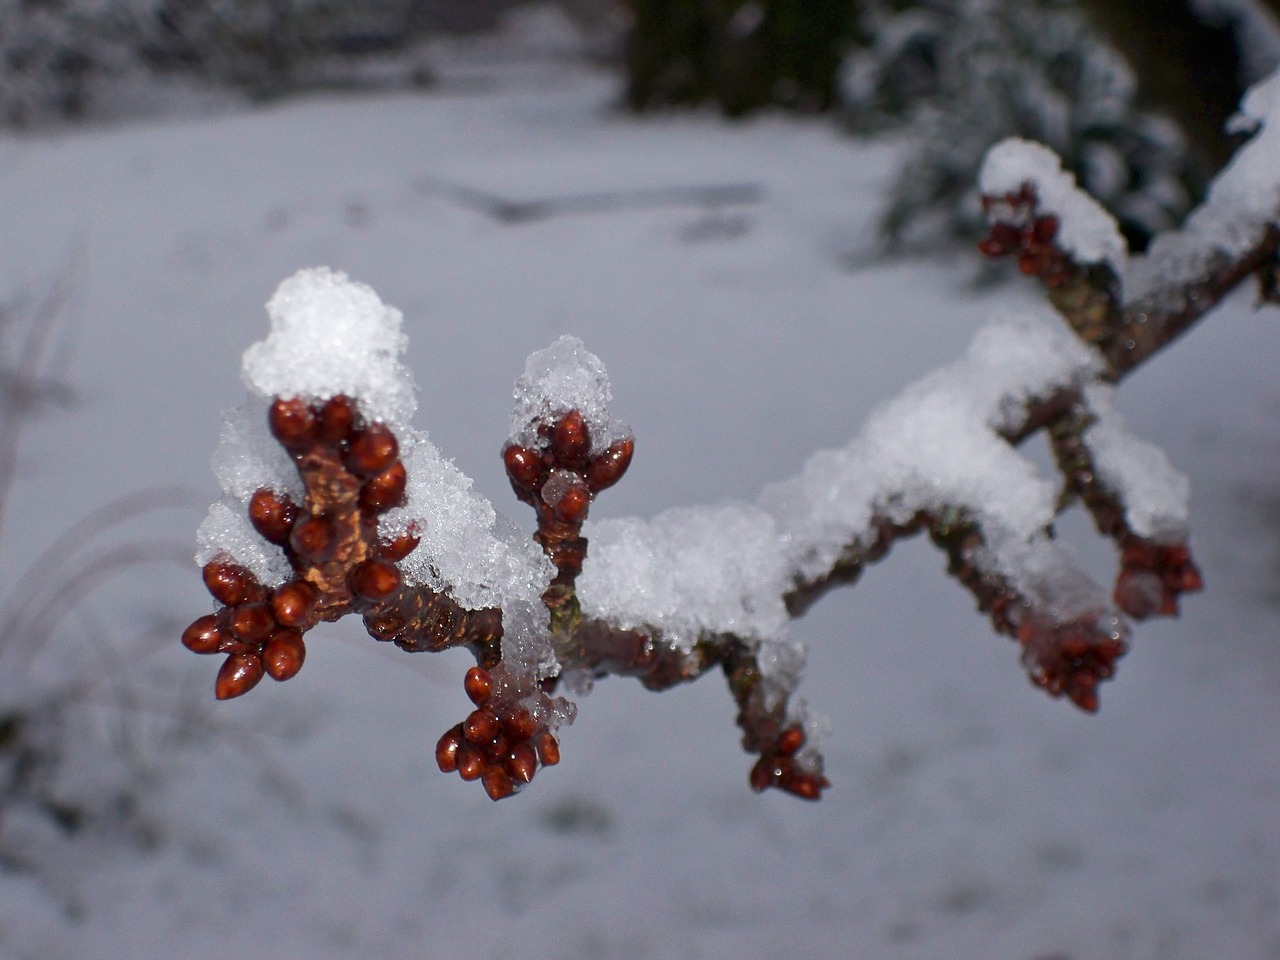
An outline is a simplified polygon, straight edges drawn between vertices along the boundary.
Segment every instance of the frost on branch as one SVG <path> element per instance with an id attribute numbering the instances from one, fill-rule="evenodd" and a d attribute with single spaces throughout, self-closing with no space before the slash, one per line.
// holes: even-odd
<path id="1" fill-rule="evenodd" d="M 667 511 L 653 518 L 587 522 L 592 502 L 624 476 L 636 449 L 633 435 L 610 411 L 611 391 L 602 361 L 569 336 L 532 355 L 516 387 L 512 431 L 500 452 L 513 492 L 533 510 L 538 529 L 529 539 L 473 490 L 471 482 L 410 424 L 417 393 L 401 362 L 400 315 L 367 288 L 329 270 L 305 270 L 284 283 L 269 305 L 272 333 L 244 355 L 249 402 L 227 416 L 214 466 L 224 493 L 201 528 L 199 561 L 217 609 L 189 626 L 182 641 L 195 652 L 226 656 L 215 686 L 220 698 L 240 696 L 267 675 L 285 681 L 303 666 L 306 633 L 319 622 L 358 612 L 372 637 L 416 653 L 466 645 L 478 660 L 462 681 L 475 709 L 437 740 L 436 762 L 499 800 L 560 759 L 556 733 L 577 711 L 558 691 L 584 692 L 600 676 L 631 676 L 657 691 L 720 669 L 737 706 L 744 749 L 757 756 L 748 782 L 815 800 L 828 785 L 816 743 L 824 724 L 796 696 L 806 654 L 788 624 L 831 587 L 851 583 L 900 538 L 925 532 L 997 630 L 1014 638 L 1032 682 L 1090 712 L 1130 641 L 1129 620 L 1176 613 L 1180 596 L 1202 586 L 1188 547 L 1188 485 L 1159 449 L 1131 435 L 1114 408 L 1114 384 L 1178 335 L 1248 276 L 1258 275 L 1264 298 L 1276 299 L 1280 176 L 1280 81 L 1272 79 L 1245 100 L 1256 131 L 1181 232 L 1155 241 L 1147 258 L 1130 257 L 1108 215 L 1077 189 L 1046 149 L 1018 140 L 994 149 L 982 181 L 992 231 L 982 247 L 991 256 L 1016 255 L 1023 271 L 1042 280 L 1056 313 L 999 316 L 980 331 L 966 354 L 881 406 L 848 445 L 815 454 L 794 477 L 766 488 L 757 500 Z M 1117 573 L 1109 589 L 1094 583 L 1055 535 L 1055 519 L 1076 502 L 1117 550 Z M 1017 446 L 1043 431 L 1055 469 L 1047 476 Z"/>

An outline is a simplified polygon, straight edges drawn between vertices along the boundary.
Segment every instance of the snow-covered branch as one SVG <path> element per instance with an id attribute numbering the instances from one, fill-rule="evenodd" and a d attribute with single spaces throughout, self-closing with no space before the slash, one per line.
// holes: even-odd
<path id="1" fill-rule="evenodd" d="M 501 452 L 514 492 L 536 512 L 537 532 L 530 539 L 473 490 L 471 482 L 411 424 L 417 392 L 401 361 L 401 315 L 364 286 L 323 268 L 287 279 L 269 304 L 272 332 L 244 355 L 249 402 L 227 416 L 214 465 L 224 493 L 200 529 L 198 561 L 219 608 L 188 627 L 182 641 L 195 652 L 226 655 L 216 683 L 219 699 L 245 694 L 265 675 L 285 681 L 302 667 L 309 628 L 357 612 L 373 637 L 415 652 L 467 646 L 478 659 L 463 681 L 475 709 L 438 741 L 439 767 L 481 783 L 494 800 L 512 794 L 560 756 L 555 733 L 577 713 L 563 693 L 585 693 L 594 677 L 625 674 L 659 690 L 721 669 L 738 706 L 744 747 L 758 757 L 749 782 L 815 800 L 827 785 L 815 740 L 821 725 L 794 695 L 806 658 L 788 623 L 833 586 L 851 583 L 901 537 L 926 532 L 998 631 L 1016 638 L 1032 682 L 1090 712 L 1130 641 L 1129 620 L 1176 613 L 1179 595 L 1201 588 L 1187 545 L 1188 484 L 1156 447 L 1131 435 L 1114 409 L 1114 384 L 1182 332 L 1248 276 L 1259 276 L 1263 298 L 1275 300 L 1280 206 L 1280 87 L 1277 76 L 1249 94 L 1241 119 L 1256 131 L 1181 231 L 1158 239 L 1146 257 L 1131 258 L 1112 219 L 1074 184 L 1048 149 L 1018 140 L 994 148 L 981 178 L 992 230 L 982 249 L 990 255 L 1016 254 L 1023 271 L 1041 278 L 1056 312 L 998 316 L 979 332 L 966 354 L 879 408 L 847 446 L 815 454 L 794 477 L 766 488 L 756 500 L 674 510 L 646 519 L 588 521 L 591 503 L 624 475 L 636 449 L 632 433 L 611 412 L 612 395 L 603 362 L 568 336 L 532 356 L 516 385 L 512 432 Z M 1112 589 L 1095 584 L 1054 536 L 1055 518 L 1078 500 L 1120 557 Z M 1058 469 L 1049 477 L 1017 448 L 1043 430 Z"/>

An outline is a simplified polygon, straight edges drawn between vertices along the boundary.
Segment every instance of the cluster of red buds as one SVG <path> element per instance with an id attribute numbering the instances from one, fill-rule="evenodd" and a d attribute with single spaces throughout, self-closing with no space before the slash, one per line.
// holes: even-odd
<path id="1" fill-rule="evenodd" d="M 512 795 L 532 780 L 540 766 L 551 766 L 559 763 L 559 744 L 550 728 L 538 721 L 529 709 L 517 702 L 510 704 L 495 694 L 495 684 L 489 672 L 478 666 L 470 668 L 464 679 L 464 688 L 476 709 L 461 723 L 447 731 L 436 744 L 436 761 L 443 773 L 457 772 L 464 781 L 479 780 L 490 798 L 496 801 Z"/>
<path id="2" fill-rule="evenodd" d="M 1131 617 L 1140 620 L 1156 615 L 1175 616 L 1178 612 L 1178 598 L 1183 593 L 1200 591 L 1203 587 L 1202 577 L 1192 559 L 1189 547 L 1184 543 L 1162 544 L 1129 534 L 1121 541 L 1121 567 L 1114 590 L 1114 598 L 1118 606 Z"/>
<path id="3" fill-rule="evenodd" d="M 224 605 L 217 613 L 198 618 L 182 634 L 182 643 L 197 654 L 223 653 L 227 656 L 217 676 L 215 691 L 219 700 L 240 696 L 254 687 L 265 674 L 278 681 L 289 680 L 301 669 L 306 652 L 301 629 L 284 624 L 304 622 L 311 597 L 299 590 L 287 591 L 278 598 L 263 587 L 246 569 L 228 561 L 214 560 L 203 568 L 204 581 L 213 596 Z"/>
<path id="4" fill-rule="evenodd" d="M 789 726 L 781 731 L 775 741 L 762 749 L 760 757 L 750 772 L 749 781 L 753 790 L 760 792 L 771 787 L 776 787 L 803 799 L 816 801 L 821 798 L 822 791 L 831 785 L 821 771 L 802 762 L 800 752 L 806 741 L 805 733 L 800 726 Z"/>
<path id="5" fill-rule="evenodd" d="M 304 505 L 270 489 L 259 489 L 251 498 L 248 511 L 251 524 L 264 539 L 282 549 L 296 576 L 273 589 L 266 588 L 245 568 L 219 556 L 203 567 L 205 586 L 222 606 L 216 613 L 197 619 L 183 634 L 183 644 L 198 654 L 226 653 L 216 684 L 218 699 L 236 698 L 252 689 L 265 674 L 281 682 L 295 676 L 305 660 L 304 633 L 321 620 L 330 620 L 388 599 L 401 587 L 397 563 L 418 544 L 412 533 L 382 544 L 375 537 L 378 515 L 403 502 L 406 475 L 394 433 L 381 422 L 364 422 L 352 400 L 340 394 L 322 403 L 309 403 L 300 398 L 276 399 L 269 410 L 270 431 L 292 457 L 307 488 Z"/>
<path id="6" fill-rule="evenodd" d="M 1034 611 L 1027 611 L 1017 625 L 1016 637 L 1023 650 L 1022 659 L 1032 682 L 1054 697 L 1065 696 L 1085 712 L 1096 712 L 1099 704 L 1098 683 L 1113 676 L 1117 662 L 1127 651 L 1124 627 L 1110 616 L 1086 615 L 1062 622 Z"/>
<path id="7" fill-rule="evenodd" d="M 512 443 L 504 447 L 502 455 L 508 478 L 517 497 L 535 509 L 538 525 L 535 537 L 557 567 L 558 574 L 545 599 L 554 612 L 568 602 L 586 552 L 586 540 L 579 535 L 594 496 L 617 483 L 626 472 L 634 452 L 634 439 L 629 436 L 617 440 L 595 455 L 590 453 L 592 444 L 588 424 L 577 409 L 569 411 L 550 423 L 538 423 L 537 432 L 544 445 L 541 450 Z"/>
<path id="8" fill-rule="evenodd" d="M 1060 286 L 1074 274 L 1074 264 L 1063 250 L 1055 244 L 1061 222 L 1056 215 L 1038 213 L 1038 198 L 1033 183 L 1025 182 L 1017 192 L 997 196 L 983 195 L 982 204 L 989 221 L 988 235 L 978 244 L 980 252 L 992 258 L 1016 255 L 1019 269 L 1023 274 L 1039 277 L 1050 287 Z"/>

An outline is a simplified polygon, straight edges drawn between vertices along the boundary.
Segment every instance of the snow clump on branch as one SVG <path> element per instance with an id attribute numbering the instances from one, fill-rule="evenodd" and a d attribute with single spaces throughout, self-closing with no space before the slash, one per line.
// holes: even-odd
<path id="1" fill-rule="evenodd" d="M 225 494 L 199 529 L 197 562 L 203 565 L 222 553 L 252 572 L 265 587 L 279 586 L 291 573 L 282 548 L 265 541 L 245 519 L 249 501 L 259 488 L 299 499 L 303 489 L 291 458 L 271 436 L 267 426 L 267 405 L 274 396 L 321 402 L 341 395 L 355 400 L 367 420 L 384 422 L 395 432 L 408 477 L 403 504 L 379 517 L 379 534 L 388 541 L 411 531 L 421 542 L 400 564 L 405 582 L 447 592 L 465 609 L 503 606 L 510 601 L 536 605 L 554 571 L 543 553 L 472 489 L 472 481 L 441 455 L 425 434 L 409 426 L 417 404 L 414 378 L 400 360 L 406 344 L 400 311 L 383 303 L 372 289 L 328 268 L 304 269 L 283 282 L 269 302 L 270 334 L 243 354 L 243 377 L 252 395 L 247 403 L 227 414 L 212 466 Z"/>

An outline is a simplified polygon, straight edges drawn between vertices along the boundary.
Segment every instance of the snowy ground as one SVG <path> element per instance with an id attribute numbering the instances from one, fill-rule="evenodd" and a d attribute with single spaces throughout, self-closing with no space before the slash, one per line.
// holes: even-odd
<path id="1" fill-rule="evenodd" d="M 212 704 L 214 664 L 178 647 L 180 627 L 209 608 L 195 569 L 127 574 L 98 591 L 30 670 L 107 675 L 98 692 L 130 691 L 136 704 L 78 732 L 86 778 L 139 775 L 140 828 L 57 844 L 35 872 L 0 873 L 0 955 L 17 958 L 225 957 L 841 958 L 1047 960 L 1249 960 L 1280 956 L 1280 590 L 1280 325 L 1241 296 L 1125 386 L 1121 402 L 1134 430 L 1158 441 L 1193 480 L 1194 543 L 1210 589 L 1187 600 L 1183 620 L 1143 627 L 1094 718 L 1029 687 L 1010 641 L 994 636 L 928 546 L 910 543 L 796 626 L 812 647 L 806 698 L 833 721 L 826 754 L 833 788 L 819 805 L 749 791 L 729 697 L 717 677 L 658 696 L 620 679 L 599 684 L 564 737 L 564 763 L 500 805 L 433 767 L 434 740 L 463 715 L 465 654 L 416 658 L 379 647 L 350 622 L 318 631 L 302 675 L 230 703 Z M 503 479 L 497 454 L 524 356 L 565 332 L 579 335 L 610 367 L 618 411 L 639 438 L 635 465 L 592 516 L 635 513 L 753 493 L 796 469 L 812 449 L 843 442 L 881 398 L 956 355 L 992 309 L 1036 301 L 1023 285 L 976 293 L 969 259 L 850 268 L 892 171 L 893 150 L 842 138 L 821 122 L 771 118 L 728 126 L 706 115 L 634 120 L 610 112 L 614 81 L 588 72 L 520 68 L 471 74 L 433 94 L 304 99 L 222 117 L 0 140 L 0 291 L 41 288 L 77 249 L 72 410 L 44 414 L 27 434 L 0 563 L 6 586 L 59 531 L 113 497 L 159 483 L 184 483 L 206 504 L 217 492 L 207 466 L 222 409 L 239 402 L 238 354 L 266 331 L 263 304 L 280 280 L 308 264 L 343 268 L 404 311 L 422 397 L 419 421 L 500 508 L 531 528 Z M 516 202 L 596 195 L 522 221 L 503 220 L 460 187 Z M 128 535 L 192 537 L 200 509 L 143 516 Z M 725 203 L 691 201 L 685 187 L 743 187 Z"/>

